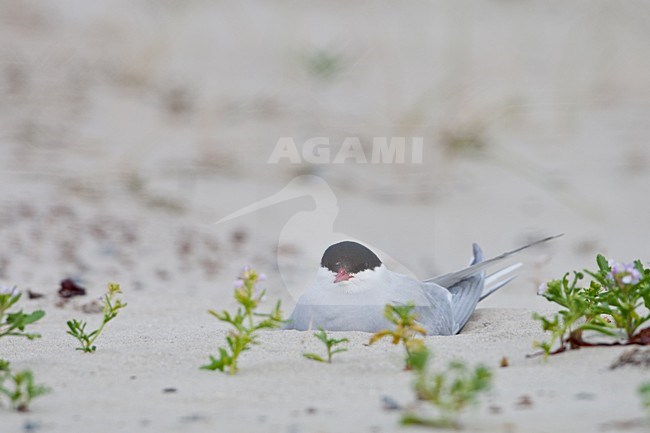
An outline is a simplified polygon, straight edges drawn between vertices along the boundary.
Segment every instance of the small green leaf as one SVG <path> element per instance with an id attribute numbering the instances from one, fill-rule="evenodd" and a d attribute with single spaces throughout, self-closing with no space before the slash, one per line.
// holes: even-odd
<path id="1" fill-rule="evenodd" d="M 23 323 L 24 325 L 31 324 L 39 320 L 45 316 L 45 312 L 41 310 L 38 310 L 24 316 Z"/>
<path id="2" fill-rule="evenodd" d="M 608 272 L 610 271 L 610 267 L 608 262 L 606 258 L 602 255 L 598 254 L 596 259 L 597 263 L 598 266 L 601 271 Z"/>
<path id="3" fill-rule="evenodd" d="M 303 353 L 303 355 L 305 358 L 324 363 L 327 362 L 326 360 L 319 356 L 315 354 L 311 353 Z"/>

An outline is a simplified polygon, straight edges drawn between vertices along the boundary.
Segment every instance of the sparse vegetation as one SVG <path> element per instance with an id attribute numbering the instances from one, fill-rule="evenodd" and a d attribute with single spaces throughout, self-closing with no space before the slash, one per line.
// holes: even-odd
<path id="1" fill-rule="evenodd" d="M 225 371 L 227 368 L 231 375 L 238 371 L 238 364 L 239 356 L 245 351 L 250 350 L 251 346 L 257 343 L 257 334 L 258 330 L 277 328 L 283 323 L 279 300 L 271 312 L 267 314 L 258 313 L 257 309 L 265 297 L 265 290 L 257 290 L 256 285 L 267 278 L 249 267 L 245 267 L 235 284 L 234 298 L 239 305 L 234 315 L 225 310 L 220 313 L 210 309 L 209 313 L 221 321 L 225 322 L 232 326 L 226 338 L 227 347 L 219 347 L 219 357 L 209 355 L 210 362 L 200 369 Z M 257 316 L 263 319 L 256 322 Z"/>
<path id="2" fill-rule="evenodd" d="M 312 353 L 304 353 L 303 356 L 308 359 L 314 360 L 320 362 L 324 362 L 331 363 L 333 355 L 342 352 L 347 351 L 347 348 L 341 347 L 335 347 L 341 344 L 349 342 L 350 341 L 346 338 L 339 339 L 329 338 L 326 332 L 322 329 L 320 329 L 319 332 L 312 334 L 325 345 L 326 349 L 327 357 L 326 359 L 316 354 Z"/>
<path id="3" fill-rule="evenodd" d="M 650 344 L 650 328 L 641 328 L 650 318 L 650 271 L 638 260 L 631 264 L 608 262 L 603 255 L 597 255 L 598 271 L 573 272 L 573 277 L 569 279 L 569 272 L 562 279 L 554 280 L 542 286 L 540 292 L 546 299 L 562 307 L 559 312 L 549 318 L 536 314 L 532 317 L 541 322 L 543 330 L 552 333 L 549 341 L 535 342 L 535 346 L 541 348 L 546 356 L 581 347 L 588 346 L 639 344 L 643 345 Z M 611 342 L 589 343 L 584 338 L 585 331 L 592 331 L 617 340 Z M 588 286 L 578 284 L 585 278 L 585 273 L 592 278 Z"/>
<path id="4" fill-rule="evenodd" d="M 392 339 L 392 344 L 396 345 L 401 342 L 406 352 L 405 370 L 411 368 L 412 353 L 424 346 L 422 339 L 416 337 L 419 335 L 426 335 L 427 331 L 417 323 L 417 318 L 415 313 L 413 304 L 401 305 L 396 305 L 386 304 L 384 312 L 384 317 L 396 326 L 393 330 L 382 330 L 374 334 L 370 339 L 369 344 L 371 345 L 383 338 L 387 337 Z"/>
<path id="5" fill-rule="evenodd" d="M 86 331 L 87 322 L 74 319 L 67 322 L 68 329 L 67 333 L 77 339 L 81 345 L 75 349 L 88 353 L 95 352 L 96 348 L 94 343 L 102 332 L 106 324 L 116 317 L 120 309 L 124 308 L 128 305 L 122 302 L 117 295 L 122 293 L 119 284 L 109 283 L 109 289 L 103 300 L 103 318 L 102 322 L 98 328 L 88 333 Z"/>
<path id="6" fill-rule="evenodd" d="M 13 336 L 24 337 L 30 340 L 40 338 L 40 334 L 36 333 L 29 333 L 25 331 L 26 327 L 36 322 L 45 316 L 45 311 L 39 310 L 29 313 L 25 313 L 21 310 L 17 312 L 9 312 L 9 309 L 16 305 L 22 295 L 15 287 L 0 287 L 0 337 Z"/>
<path id="7" fill-rule="evenodd" d="M 428 368 L 431 355 L 430 351 L 424 345 L 410 352 L 410 363 L 415 377 L 413 384 L 413 388 L 419 401 L 427 402 L 434 406 L 435 412 L 434 416 L 423 416 L 412 410 L 407 411 L 403 414 L 401 422 L 406 425 L 420 425 L 443 428 L 458 427 L 457 419 L 460 413 L 469 406 L 477 403 L 479 394 L 488 390 L 491 384 L 492 374 L 485 366 L 480 365 L 472 369 L 467 366 L 464 362 L 457 360 L 450 362 L 446 370 L 438 372 L 430 372 Z"/>
<path id="8" fill-rule="evenodd" d="M 32 400 L 49 392 L 49 389 L 45 386 L 36 384 L 33 377 L 33 373 L 27 369 L 16 372 L 11 371 L 10 363 L 4 360 L 0 360 L 0 394 L 5 395 L 9 400 L 13 408 L 20 412 L 24 412 L 28 411 Z"/>

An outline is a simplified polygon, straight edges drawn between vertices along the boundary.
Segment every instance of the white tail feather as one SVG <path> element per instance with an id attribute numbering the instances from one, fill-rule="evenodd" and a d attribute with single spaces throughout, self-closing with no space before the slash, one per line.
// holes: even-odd
<path id="1" fill-rule="evenodd" d="M 493 273 L 486 277 L 484 284 L 484 289 L 481 295 L 480 300 L 482 300 L 518 276 L 514 272 L 522 266 L 522 263 L 516 263 Z"/>

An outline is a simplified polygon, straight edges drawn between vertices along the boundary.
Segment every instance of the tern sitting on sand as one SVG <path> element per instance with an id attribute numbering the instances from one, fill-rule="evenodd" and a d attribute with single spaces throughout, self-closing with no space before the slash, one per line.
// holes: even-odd
<path id="1" fill-rule="evenodd" d="M 461 331 L 480 301 L 513 279 L 512 272 L 522 264 L 518 263 L 495 272 L 486 278 L 484 269 L 526 248 L 554 239 L 560 235 L 542 239 L 488 260 L 483 260 L 482 250 L 477 244 L 473 244 L 473 260 L 467 268 L 422 281 L 389 270 L 371 250 L 357 242 L 345 241 L 332 245 L 324 252 L 315 282 L 301 295 L 287 325 L 287 329 L 305 330 L 322 328 L 329 331 L 353 331 L 376 332 L 392 326 L 383 315 L 385 304 L 405 305 L 413 302 L 419 322 L 430 335 L 453 335 Z"/>

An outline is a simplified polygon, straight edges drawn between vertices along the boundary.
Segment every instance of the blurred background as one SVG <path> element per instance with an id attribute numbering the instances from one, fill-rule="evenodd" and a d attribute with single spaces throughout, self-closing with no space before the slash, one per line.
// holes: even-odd
<path id="1" fill-rule="evenodd" d="M 620 261 L 648 260 L 650 201 L 650 50 L 650 1 L 529 1 L 523 0 L 362 2 L 94 0 L 45 1 L 2 0 L 0 12 L 0 281 L 45 292 L 69 276 L 99 287 L 114 279 L 129 289 L 226 296 L 241 266 L 248 262 L 269 275 L 270 292 L 292 302 L 284 284 L 299 288 L 309 283 L 318 265 L 311 256 L 317 234 L 300 225 L 300 239 L 281 239 L 297 214 L 331 223 L 332 231 L 352 236 L 386 252 L 422 278 L 464 267 L 474 242 L 479 242 L 489 257 L 548 234 L 565 233 L 565 237 L 520 257 L 528 265 L 522 277 L 485 303 L 500 306 L 534 306 L 538 283 L 594 264 L 598 251 Z M 373 137 L 423 137 L 422 163 L 360 164 L 351 159 L 342 164 L 281 161 L 270 165 L 269 158 L 281 137 L 292 137 L 299 150 L 310 137 L 328 137 L 333 158 L 346 137 L 358 138 L 370 159 Z M 312 191 L 308 182 L 287 200 L 220 224 L 215 222 L 286 187 L 300 175 L 315 175 L 325 180 L 327 188 Z M 290 280 L 278 278 L 278 258 L 287 263 Z M 330 188 L 335 198 L 323 207 L 318 204 Z"/>

